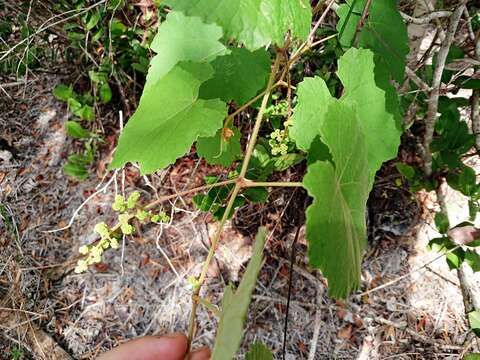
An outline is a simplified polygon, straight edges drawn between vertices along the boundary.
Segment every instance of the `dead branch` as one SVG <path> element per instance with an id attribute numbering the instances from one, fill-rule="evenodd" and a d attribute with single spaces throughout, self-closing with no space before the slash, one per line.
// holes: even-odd
<path id="1" fill-rule="evenodd" d="M 445 39 L 437 55 L 437 63 L 435 68 L 431 87 L 432 89 L 428 102 L 428 108 L 427 117 L 425 121 L 424 154 L 424 170 L 426 175 L 429 176 L 432 174 L 432 156 L 430 148 L 430 145 L 433 139 L 434 129 L 437 117 L 438 105 L 441 82 L 442 75 L 444 70 L 447 57 L 450 48 L 453 42 L 455 34 L 466 4 L 468 0 L 462 0 L 451 16 Z"/>

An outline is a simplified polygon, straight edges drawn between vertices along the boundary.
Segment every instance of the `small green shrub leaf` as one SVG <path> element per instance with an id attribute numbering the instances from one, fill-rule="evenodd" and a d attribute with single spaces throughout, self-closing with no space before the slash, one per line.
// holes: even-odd
<path id="1" fill-rule="evenodd" d="M 53 94 L 58 100 L 63 101 L 67 101 L 74 96 L 74 93 L 72 88 L 73 87 L 62 84 L 58 85 L 57 85 L 53 91 Z"/>
<path id="2" fill-rule="evenodd" d="M 74 121 L 66 121 L 64 125 L 67 135 L 74 138 L 79 139 L 89 138 L 91 135 L 89 131 L 81 126 L 80 124 Z"/>
<path id="3" fill-rule="evenodd" d="M 85 166 L 77 163 L 68 162 L 64 167 L 63 169 L 65 174 L 76 178 L 80 180 L 86 180 L 88 176 L 88 172 Z"/>
<path id="4" fill-rule="evenodd" d="M 477 336 L 480 336 L 480 311 L 473 311 L 468 314 L 468 317 L 471 328 Z"/>
<path id="5" fill-rule="evenodd" d="M 85 28 L 89 31 L 93 29 L 98 23 L 101 18 L 101 17 L 100 13 L 96 12 L 92 12 L 94 13 L 91 13 L 87 22 L 85 25 Z"/>
<path id="6" fill-rule="evenodd" d="M 397 162 L 396 167 L 399 172 L 408 180 L 412 180 L 415 176 L 415 170 L 412 166 Z"/>
<path id="7" fill-rule="evenodd" d="M 93 107 L 88 105 L 81 105 L 81 108 L 71 109 L 73 114 L 79 117 L 83 120 L 92 121 L 95 119 L 95 116 Z"/>
<path id="8" fill-rule="evenodd" d="M 445 235 L 448 231 L 450 227 L 448 216 L 442 212 L 439 212 L 435 214 L 435 225 L 440 233 Z"/>
<path id="9" fill-rule="evenodd" d="M 465 260 L 464 260 L 471 268 L 474 272 L 479 272 L 480 270 L 480 255 L 474 250 L 472 250 L 468 249 L 465 253 Z"/>
<path id="10" fill-rule="evenodd" d="M 99 89 L 99 96 L 102 103 L 106 104 L 110 102 L 112 98 L 112 92 L 110 87 L 108 83 L 106 82 L 102 84 Z"/>

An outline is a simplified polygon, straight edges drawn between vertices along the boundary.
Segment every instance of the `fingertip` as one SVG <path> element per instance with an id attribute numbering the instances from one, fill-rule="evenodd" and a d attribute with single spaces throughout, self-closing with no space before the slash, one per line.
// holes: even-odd
<path id="1" fill-rule="evenodd" d="M 211 357 L 211 352 L 209 348 L 205 346 L 189 354 L 188 360 L 209 360 Z"/>

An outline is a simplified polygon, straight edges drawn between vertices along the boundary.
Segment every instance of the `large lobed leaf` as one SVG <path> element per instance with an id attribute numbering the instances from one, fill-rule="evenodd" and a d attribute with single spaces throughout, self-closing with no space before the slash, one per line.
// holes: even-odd
<path id="1" fill-rule="evenodd" d="M 242 105 L 255 96 L 260 89 L 264 88 L 267 82 L 271 64 L 270 56 L 266 50 L 262 49 L 251 52 L 244 48 L 233 48 L 230 54 L 219 57 L 211 63 L 215 71 L 215 76 L 203 84 L 200 89 L 200 96 L 205 99 L 210 99 L 219 98 L 227 102 L 234 101 L 237 105 Z"/>
<path id="2" fill-rule="evenodd" d="M 400 143 L 401 130 L 397 126 L 395 118 L 387 109 L 386 97 L 385 92 L 377 86 L 374 72 L 375 70 L 374 54 L 370 51 L 365 49 L 356 49 L 352 48 L 341 57 L 338 62 L 338 75 L 344 86 L 344 94 L 341 100 L 347 103 L 354 104 L 361 128 L 366 139 L 368 155 L 369 175 L 370 191 L 376 173 L 385 161 L 396 157 Z"/>
<path id="3" fill-rule="evenodd" d="M 308 167 L 308 171 L 303 180 L 304 186 L 313 198 L 313 204 L 307 209 L 306 234 L 309 244 L 308 252 L 310 264 L 320 268 L 329 281 L 329 293 L 336 297 L 344 297 L 354 290 L 358 288 L 360 281 L 360 268 L 362 256 L 366 245 L 365 228 L 365 208 L 369 193 L 368 186 L 368 153 L 364 135 L 355 111 L 352 106 L 339 102 L 334 102 L 329 105 L 325 121 L 321 130 L 322 139 L 329 148 L 335 165 L 328 162 L 316 162 Z"/>
<path id="4" fill-rule="evenodd" d="M 117 168 L 128 162 L 138 161 L 142 174 L 151 173 L 172 163 L 187 152 L 198 137 L 206 137 L 213 136 L 221 126 L 227 111 L 225 103 L 217 99 L 211 100 L 199 99 L 199 87 L 214 76 L 214 70 L 208 62 L 229 52 L 219 40 L 223 33 L 221 28 L 213 24 L 203 24 L 201 19 L 188 17 L 181 13 L 171 12 L 161 26 L 152 44 L 152 49 L 158 53 L 152 60 L 147 79 L 138 109 L 128 122 L 120 138 L 115 155 L 110 167 Z"/>
<path id="5" fill-rule="evenodd" d="M 295 110 L 290 129 L 290 137 L 295 140 L 297 147 L 305 151 L 309 150 L 313 141 L 318 135 L 321 127 L 324 121 L 328 106 L 333 99 L 325 82 L 318 76 L 313 78 L 305 78 L 299 85 L 297 90 L 298 104 L 295 108 Z"/>
<path id="6" fill-rule="evenodd" d="M 323 80 L 318 77 L 306 79 L 298 86 L 298 103 L 294 111 L 292 130 L 290 134 L 301 148 L 318 156 L 310 156 L 308 171 L 304 181 L 304 186 L 315 200 L 307 212 L 307 237 L 309 244 L 309 258 L 312 265 L 320 268 L 329 281 L 330 294 L 336 297 L 344 297 L 359 286 L 361 258 L 366 242 L 365 221 L 365 213 L 366 201 L 376 173 L 383 162 L 395 157 L 400 141 L 400 133 L 394 117 L 387 109 L 386 93 L 376 85 L 374 75 L 374 55 L 370 50 L 350 48 L 340 59 L 338 74 L 344 86 L 344 94 L 339 101 L 330 96 Z"/>
<path id="7" fill-rule="evenodd" d="M 368 172 L 369 184 L 373 184 L 374 177 L 383 162 L 395 157 L 400 143 L 400 136 L 401 132 L 397 125 L 394 117 L 387 109 L 385 91 L 379 88 L 376 84 L 374 73 L 375 65 L 373 53 L 369 50 L 350 48 L 338 61 L 338 75 L 344 86 L 344 93 L 340 102 L 354 105 L 363 133 L 366 138 L 369 168 Z M 306 151 L 310 149 L 313 139 L 319 135 L 319 131 L 325 121 L 327 108 L 334 99 L 331 95 L 324 81 L 318 77 L 306 78 L 298 85 L 298 104 L 295 108 L 290 135 L 296 142 L 298 147 Z"/>
<path id="8" fill-rule="evenodd" d="M 249 49 L 254 50 L 272 43 L 283 47 L 286 33 L 290 29 L 293 36 L 304 40 L 309 35 L 312 14 L 309 0 L 166 0 L 165 4 L 169 5 L 175 10 L 181 11 L 188 15 L 199 16 L 207 22 L 215 22 L 223 28 L 227 37 L 232 38 L 245 45 Z"/>
<path id="9" fill-rule="evenodd" d="M 219 100 L 204 100 L 198 99 L 198 87 L 213 75 L 213 69 L 209 64 L 187 62 L 178 64 L 154 86 L 145 87 L 139 107 L 127 124 L 120 138 L 114 158 L 110 166 L 116 168 L 123 166 L 126 162 L 138 161 L 142 174 L 151 173 L 172 163 L 179 157 L 185 154 L 198 137 L 204 137 L 213 136 L 222 125 L 227 112 L 226 104 Z"/>
<path id="10" fill-rule="evenodd" d="M 253 291 L 255 288 L 257 278 L 263 262 L 263 250 L 266 237 L 266 232 L 265 228 L 260 228 L 256 237 L 252 256 L 237 290 L 235 292 L 230 285 L 225 290 L 221 307 L 221 314 L 217 331 L 214 349 L 211 359 L 218 360 L 233 359 L 240 345 L 243 334 L 243 327 L 246 315 Z"/>
<path id="11" fill-rule="evenodd" d="M 183 61 L 202 62 L 209 62 L 213 60 L 218 56 L 227 54 L 229 52 L 223 44 L 219 41 L 223 36 L 223 32 L 221 28 L 214 24 L 204 24 L 199 18 L 193 17 L 188 17 L 181 13 L 177 12 L 172 12 L 167 15 L 165 20 L 160 26 L 156 35 L 151 44 L 151 48 L 157 55 L 152 59 L 147 78 L 146 87 L 154 85 L 165 75 L 179 62 Z"/>
<path id="12" fill-rule="evenodd" d="M 405 57 L 409 53 L 407 29 L 397 8 L 397 2 L 394 0 L 384 0 L 380 1 L 372 1 L 369 10 L 367 19 L 360 32 L 358 46 L 370 49 L 378 56 L 380 66 L 387 66 L 393 79 L 400 83 L 403 81 L 405 66 Z M 340 19 L 337 25 L 337 29 L 340 34 L 339 40 L 343 47 L 348 48 L 353 44 L 357 26 L 366 3 L 366 0 L 349 0 L 338 8 L 337 13 Z"/>

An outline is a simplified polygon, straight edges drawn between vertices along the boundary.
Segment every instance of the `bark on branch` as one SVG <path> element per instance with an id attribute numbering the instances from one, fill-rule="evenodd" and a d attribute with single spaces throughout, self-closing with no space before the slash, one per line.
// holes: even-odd
<path id="1" fill-rule="evenodd" d="M 441 47 L 437 55 L 437 63 L 434 71 L 430 96 L 428 102 L 428 109 L 425 121 L 424 154 L 424 171 L 427 176 L 431 176 L 432 172 L 432 156 L 430 148 L 430 145 L 433 139 L 434 129 L 437 117 L 438 105 L 442 74 L 444 70 L 447 57 L 450 48 L 453 42 L 458 25 L 464 11 L 467 0 L 462 0 L 459 5 L 451 15 L 446 35 Z"/>

